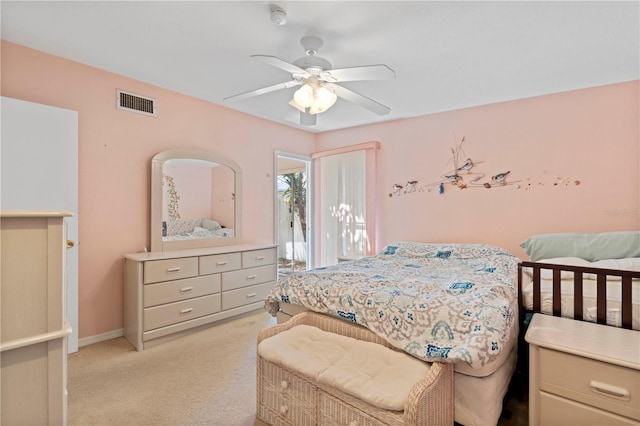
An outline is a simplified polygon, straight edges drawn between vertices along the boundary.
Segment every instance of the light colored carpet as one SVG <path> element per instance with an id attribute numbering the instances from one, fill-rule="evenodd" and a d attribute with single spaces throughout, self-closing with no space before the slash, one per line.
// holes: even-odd
<path id="1" fill-rule="evenodd" d="M 255 418 L 255 387 L 256 339 L 260 329 L 275 324 L 275 319 L 262 310 L 231 320 L 143 351 L 138 352 L 123 337 L 80 348 L 78 352 L 68 356 L 68 422 L 69 426 L 106 425 L 112 426 L 137 425 L 209 425 L 232 426 L 266 425 Z"/>
<path id="2" fill-rule="evenodd" d="M 262 328 L 273 325 L 277 322 L 263 310 L 222 323 L 143 351 L 138 353 L 123 337 L 84 347 L 68 357 L 68 426 L 189 425 L 250 426 L 269 426 L 255 417 L 256 349 L 257 334 Z M 527 426 L 527 403 L 509 397 L 507 405 L 511 415 L 500 419 L 498 426 Z"/>

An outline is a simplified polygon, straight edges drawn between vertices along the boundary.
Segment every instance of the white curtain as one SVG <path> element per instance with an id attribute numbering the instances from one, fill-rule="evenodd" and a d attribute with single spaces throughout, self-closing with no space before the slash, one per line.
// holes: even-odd
<path id="1" fill-rule="evenodd" d="M 341 260 L 359 259 L 367 254 L 366 210 L 366 154 L 364 150 L 351 152 L 327 156 L 319 159 L 320 177 L 320 221 L 321 233 L 320 256 L 320 266 L 324 266 L 334 264 Z"/>

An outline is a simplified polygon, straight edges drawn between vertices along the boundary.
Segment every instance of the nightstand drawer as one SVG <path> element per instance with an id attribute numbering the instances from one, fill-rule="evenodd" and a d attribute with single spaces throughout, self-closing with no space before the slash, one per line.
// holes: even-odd
<path id="1" fill-rule="evenodd" d="M 626 418 L 575 402 L 553 395 L 540 391 L 541 425 L 570 425 L 591 426 L 614 425 L 636 425 L 639 424 L 631 419 Z"/>
<path id="2" fill-rule="evenodd" d="M 273 287 L 274 281 L 266 283 L 225 292 L 222 293 L 222 309 L 225 310 L 257 302 L 263 301 L 269 293 Z"/>
<path id="3" fill-rule="evenodd" d="M 251 268 L 265 265 L 274 264 L 276 263 L 276 248 L 267 249 L 248 251 L 242 253 L 242 268 Z"/>
<path id="4" fill-rule="evenodd" d="M 227 253 L 223 254 L 204 256 L 199 257 L 199 271 L 200 275 L 204 275 L 218 273 L 240 269 L 241 267 L 241 253 Z"/>
<path id="5" fill-rule="evenodd" d="M 540 347 L 540 389 L 544 391 L 627 417 L 640 420 L 640 371 L 587 358 Z"/>
<path id="6" fill-rule="evenodd" d="M 198 275 L 198 262 L 197 258 L 178 258 L 174 259 L 149 261 L 144 262 L 144 284 L 194 277 Z"/>
<path id="7" fill-rule="evenodd" d="M 260 267 L 240 270 L 236 271 L 228 272 L 222 274 L 222 290 L 225 291 L 245 287 L 270 281 L 275 281 L 277 273 L 275 265 L 271 265 Z"/>
<path id="8" fill-rule="evenodd" d="M 216 294 L 158 306 L 144 309 L 144 331 L 148 331 L 157 328 L 196 318 L 215 313 L 220 311 L 220 293 Z"/>
<path id="9" fill-rule="evenodd" d="M 174 302 L 220 292 L 220 285 L 221 279 L 220 274 L 216 274 L 198 277 L 145 285 L 143 290 L 144 292 L 144 308 L 167 303 Z"/>

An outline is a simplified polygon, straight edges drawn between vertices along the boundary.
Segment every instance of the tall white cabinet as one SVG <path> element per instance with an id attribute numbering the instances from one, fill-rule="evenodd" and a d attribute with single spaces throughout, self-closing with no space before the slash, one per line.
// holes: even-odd
<path id="1" fill-rule="evenodd" d="M 74 216 L 66 218 L 67 228 L 67 238 L 75 243 L 67 252 L 67 315 L 73 331 L 68 340 L 68 352 L 72 353 L 78 351 L 78 253 L 79 249 L 78 230 L 78 112 L 70 110 L 2 96 L 0 100 L 1 104 L 0 149 L 0 203 L 2 210 L 23 211 L 70 211 Z"/>
<path id="2" fill-rule="evenodd" d="M 0 375 L 0 425 L 66 425 L 67 390 L 66 385 L 67 337 L 71 331 L 66 315 L 66 235 L 65 218 L 71 216 L 71 212 L 12 212 L 2 211 L 0 215 L 0 246 L 1 290 Z"/>

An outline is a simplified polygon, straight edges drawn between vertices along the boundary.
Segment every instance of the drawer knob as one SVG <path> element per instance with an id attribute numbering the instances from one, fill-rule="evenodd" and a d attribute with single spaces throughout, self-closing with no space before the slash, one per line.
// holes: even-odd
<path id="1" fill-rule="evenodd" d="M 283 405 L 283 406 L 280 407 L 280 414 L 285 415 L 287 413 L 288 409 L 288 407 Z"/>
<path id="2" fill-rule="evenodd" d="M 249 275 L 248 277 L 247 275 L 247 280 L 253 280 L 257 278 L 257 276 L 255 275 Z"/>
<path id="3" fill-rule="evenodd" d="M 226 261 L 219 261 L 215 264 L 218 266 L 223 266 L 227 265 L 228 262 Z"/>
<path id="4" fill-rule="evenodd" d="M 180 311 L 180 315 L 185 315 L 191 313 L 193 310 L 193 308 L 185 308 Z"/>
<path id="5" fill-rule="evenodd" d="M 179 267 L 171 267 L 173 268 L 168 268 L 167 271 L 169 273 L 174 273 L 179 272 L 181 268 Z"/>
<path id="6" fill-rule="evenodd" d="M 629 399 L 629 391 L 626 389 L 604 383 L 596 381 L 591 381 L 590 384 L 591 389 L 595 392 L 603 395 L 622 399 L 627 400 Z"/>
<path id="7" fill-rule="evenodd" d="M 257 261 L 261 261 L 265 259 L 265 257 L 263 256 L 259 256 L 254 259 Z"/>
<path id="8" fill-rule="evenodd" d="M 283 380 L 281 383 L 281 387 L 284 389 L 286 389 L 289 385 L 287 381 Z"/>
<path id="9" fill-rule="evenodd" d="M 193 290 L 193 287 L 185 287 L 180 289 L 180 293 L 185 293 L 189 292 Z"/>

